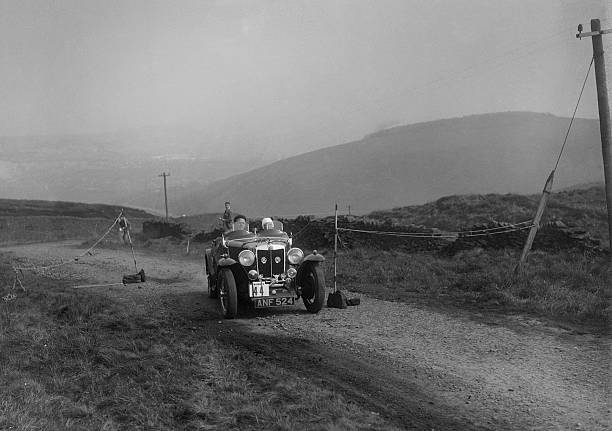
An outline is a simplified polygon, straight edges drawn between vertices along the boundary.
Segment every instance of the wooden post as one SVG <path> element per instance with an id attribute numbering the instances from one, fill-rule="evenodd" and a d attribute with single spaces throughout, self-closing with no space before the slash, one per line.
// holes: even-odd
<path id="1" fill-rule="evenodd" d="M 546 206 L 552 187 L 555 171 L 552 170 L 545 184 L 539 204 L 527 239 L 522 252 L 519 263 L 515 269 L 517 271 L 521 269 L 531 248 L 537 232 L 540 226 L 540 222 Z"/>
<path id="2" fill-rule="evenodd" d="M 171 175 L 168 173 L 163 172 L 163 173 L 158 176 L 163 176 L 164 186 L 165 207 L 165 219 L 167 223 L 169 218 L 168 213 L 167 191 L 166 186 L 166 178 Z"/>
<path id="3" fill-rule="evenodd" d="M 127 233 L 130 245 L 134 263 L 135 271 L 138 272 L 137 267 L 134 250 L 129 229 L 128 229 Z M 127 230 L 127 227 L 126 228 Z"/>
<path id="4" fill-rule="evenodd" d="M 593 54 L 596 82 L 600 124 L 600 131 L 602 146 L 606 197 L 608 217 L 608 224 L 610 253 L 609 255 L 612 263 L 612 136 L 610 112 L 606 74 L 603 43 L 601 34 L 592 35 Z M 591 32 L 601 32 L 600 19 L 591 19 Z"/>
<path id="5" fill-rule="evenodd" d="M 337 251 L 338 229 L 338 205 L 336 201 L 335 208 L 335 222 L 334 224 L 335 228 L 334 233 L 334 293 L 337 292 Z"/>

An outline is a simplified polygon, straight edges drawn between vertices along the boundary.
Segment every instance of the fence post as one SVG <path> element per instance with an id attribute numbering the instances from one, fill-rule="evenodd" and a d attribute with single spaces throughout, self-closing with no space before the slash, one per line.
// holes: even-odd
<path id="1" fill-rule="evenodd" d="M 539 204 L 527 239 L 522 252 L 519 262 L 515 268 L 515 272 L 520 271 L 532 246 L 536 234 L 540 226 L 540 222 L 546 206 L 552 187 L 555 171 L 552 170 L 545 184 Z"/>

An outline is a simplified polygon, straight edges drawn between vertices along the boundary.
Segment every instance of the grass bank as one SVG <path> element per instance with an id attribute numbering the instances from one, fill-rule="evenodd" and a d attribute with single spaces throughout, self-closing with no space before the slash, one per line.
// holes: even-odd
<path id="1" fill-rule="evenodd" d="M 56 429 L 79 430 L 226 430 L 239 429 L 268 430 L 318 430 L 391 429 L 378 416 L 361 410 L 334 393 L 303 376 L 291 372 L 259 355 L 217 342 L 209 332 L 204 321 L 198 322 L 161 310 L 154 314 L 141 312 L 104 294 L 90 291 L 75 291 L 62 282 L 33 277 L 27 279 L 27 294 L 17 290 L 17 299 L 0 303 L 0 430 L 45 430 Z M 12 275 L 7 259 L 0 263 L 1 294 L 6 295 L 6 286 L 12 285 Z"/>
<path id="2" fill-rule="evenodd" d="M 533 252 L 530 256 L 523 275 L 515 278 L 511 276 L 519 256 L 519 250 L 487 250 L 477 249 L 461 252 L 451 258 L 439 257 L 434 255 L 360 249 L 339 252 L 338 260 L 338 284 L 340 288 L 363 293 L 383 299 L 408 302 L 425 301 L 430 303 L 451 304 L 459 307 L 476 305 L 482 308 L 500 309 L 539 314 L 556 320 L 607 326 L 610 322 L 612 290 L 612 270 L 604 257 L 594 258 L 575 252 L 561 252 L 557 253 Z M 326 278 L 331 286 L 334 269 L 328 257 Z"/>

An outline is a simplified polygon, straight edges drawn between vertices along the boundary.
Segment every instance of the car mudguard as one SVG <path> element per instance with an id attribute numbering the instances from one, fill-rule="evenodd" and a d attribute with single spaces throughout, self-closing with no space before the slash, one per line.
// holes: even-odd
<path id="1" fill-rule="evenodd" d="M 229 267 L 237 263 L 236 260 L 235 260 L 231 258 L 221 258 L 218 262 L 218 266 L 221 267 Z"/>
<path id="2" fill-rule="evenodd" d="M 313 265 L 317 265 L 324 260 L 323 256 L 317 255 L 314 255 L 315 256 L 319 256 L 323 259 L 320 260 L 316 259 L 312 259 L 306 260 L 306 258 L 301 262 L 303 263 L 299 266 L 295 279 L 295 283 L 299 286 L 303 285 L 302 284 L 302 278 L 304 273 L 309 266 Z M 314 256 L 313 255 L 309 255 L 308 257 L 312 256 Z"/>
<path id="3" fill-rule="evenodd" d="M 317 253 L 313 253 L 308 255 L 303 259 L 304 264 L 306 262 L 321 262 L 325 261 L 325 257 L 322 255 Z"/>

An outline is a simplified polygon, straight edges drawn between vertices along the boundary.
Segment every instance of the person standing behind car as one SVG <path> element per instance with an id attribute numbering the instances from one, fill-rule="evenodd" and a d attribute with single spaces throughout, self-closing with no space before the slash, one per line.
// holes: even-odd
<path id="1" fill-rule="evenodd" d="M 223 221 L 223 227 L 224 231 L 231 231 L 233 228 L 232 215 L 230 203 L 231 202 L 227 201 L 225 203 L 225 211 L 222 218 L 219 219 Z"/>

